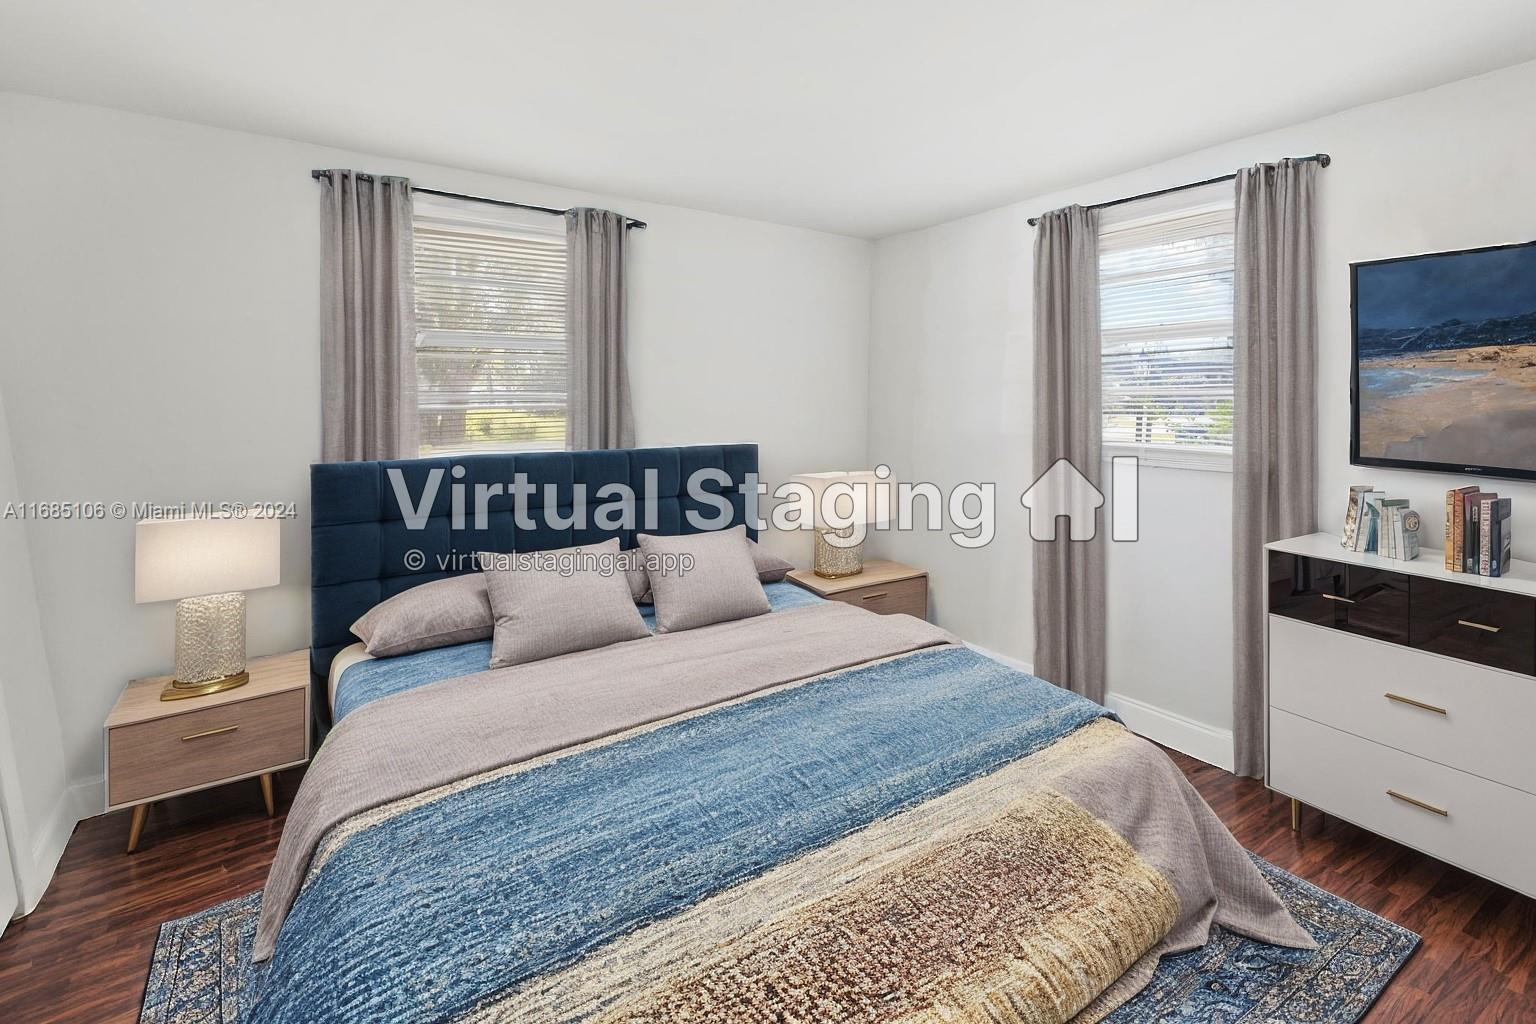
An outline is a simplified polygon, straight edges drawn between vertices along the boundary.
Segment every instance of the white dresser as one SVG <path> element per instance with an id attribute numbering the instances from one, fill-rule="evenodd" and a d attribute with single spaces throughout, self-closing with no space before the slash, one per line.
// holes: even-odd
<path id="1" fill-rule="evenodd" d="M 1510 574 L 1496 579 L 1446 571 L 1440 551 L 1425 550 L 1413 563 L 1344 551 L 1334 535 L 1316 534 L 1267 544 L 1268 785 L 1287 796 L 1524 893 L 1536 897 L 1536 564 L 1515 561 Z"/>

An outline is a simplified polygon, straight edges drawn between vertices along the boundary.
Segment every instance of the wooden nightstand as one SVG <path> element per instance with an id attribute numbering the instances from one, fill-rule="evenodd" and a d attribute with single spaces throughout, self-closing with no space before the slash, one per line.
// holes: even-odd
<path id="1" fill-rule="evenodd" d="M 135 851 L 149 807 L 157 800 L 258 776 L 269 816 L 275 813 L 271 773 L 306 762 L 309 750 L 309 667 L 307 650 L 250 660 L 247 685 L 207 696 L 167 702 L 159 698 L 170 676 L 131 680 L 105 723 L 107 811 L 134 807 L 127 851 Z"/>
<path id="2" fill-rule="evenodd" d="M 809 568 L 790 571 L 787 577 L 791 582 L 822 597 L 860 607 L 881 614 L 909 614 L 925 620 L 927 615 L 927 572 L 893 561 L 873 559 L 865 561 L 863 571 L 856 575 L 834 579 L 818 577 Z"/>

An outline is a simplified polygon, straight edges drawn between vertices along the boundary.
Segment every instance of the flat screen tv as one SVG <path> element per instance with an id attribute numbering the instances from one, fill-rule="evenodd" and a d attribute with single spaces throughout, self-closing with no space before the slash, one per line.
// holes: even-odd
<path id="1" fill-rule="evenodd" d="M 1536 242 L 1356 263 L 1351 266 L 1353 339 L 1352 460 L 1354 464 L 1536 480 Z"/>

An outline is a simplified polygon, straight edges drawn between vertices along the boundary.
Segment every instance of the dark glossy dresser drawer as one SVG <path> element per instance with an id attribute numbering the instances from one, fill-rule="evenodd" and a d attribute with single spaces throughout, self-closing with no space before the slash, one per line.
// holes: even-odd
<path id="1" fill-rule="evenodd" d="M 1336 611 L 1334 597 L 1342 594 L 1345 588 L 1345 564 L 1272 550 L 1269 554 L 1268 610 L 1273 613 L 1319 625 L 1333 625 Z"/>
<path id="2" fill-rule="evenodd" d="M 1479 586 L 1416 578 L 1411 581 L 1411 608 L 1410 641 L 1415 648 L 1488 666 L 1536 676 L 1536 599 Z"/>
<path id="3" fill-rule="evenodd" d="M 1409 642 L 1409 579 L 1405 574 L 1271 550 L 1269 557 L 1269 612 L 1376 639 L 1405 644 Z"/>

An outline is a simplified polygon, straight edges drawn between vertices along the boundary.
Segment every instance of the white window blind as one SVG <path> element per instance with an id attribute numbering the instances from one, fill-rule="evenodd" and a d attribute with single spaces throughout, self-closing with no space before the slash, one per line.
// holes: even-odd
<path id="1" fill-rule="evenodd" d="M 1230 184 L 1214 193 L 1204 189 L 1183 195 L 1181 204 L 1169 210 L 1166 196 L 1153 213 L 1133 203 L 1100 222 L 1100 285 L 1104 443 L 1164 465 L 1229 464 L 1232 443 L 1233 362 L 1234 210 Z"/>
<path id="2" fill-rule="evenodd" d="M 432 200 L 418 195 L 414 212 L 415 306 L 417 325 L 417 366 L 422 455 L 563 448 L 569 385 L 566 328 L 567 247 L 562 220 L 546 217 L 550 224 L 533 224 L 526 214 L 489 205 Z"/>

